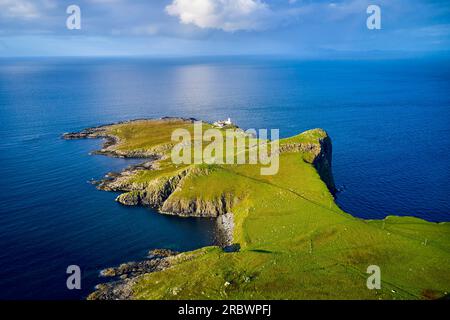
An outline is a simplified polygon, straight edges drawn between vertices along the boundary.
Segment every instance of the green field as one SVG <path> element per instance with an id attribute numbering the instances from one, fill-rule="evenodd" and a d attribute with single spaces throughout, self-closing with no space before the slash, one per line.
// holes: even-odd
<path id="1" fill-rule="evenodd" d="M 323 130 L 317 129 L 279 142 L 286 150 L 280 154 L 280 168 L 278 174 L 271 176 L 261 176 L 259 165 L 173 165 L 168 155 L 173 144 L 170 140 L 171 132 L 180 126 L 192 131 L 192 123 L 180 120 L 165 121 L 138 121 L 106 127 L 107 133 L 119 137 L 120 143 L 114 147 L 123 151 L 154 151 L 165 157 L 156 170 L 141 171 L 129 177 L 129 183 L 141 186 L 142 190 L 133 190 L 129 192 L 145 192 L 145 188 L 156 188 L 172 177 L 185 172 L 167 198 L 164 207 L 186 208 L 193 204 L 215 206 L 226 203 L 226 209 L 234 215 L 233 242 L 241 247 L 238 252 L 226 252 L 218 247 L 207 247 L 187 254 L 191 259 L 183 259 L 166 270 L 140 276 L 133 288 L 133 298 L 138 299 L 435 299 L 447 296 L 450 289 L 450 223 L 432 223 L 410 217 L 391 217 L 377 221 L 358 219 L 344 212 L 335 204 L 333 196 L 317 171 L 316 153 L 327 136 Z M 367 267 L 374 264 L 381 268 L 381 290 L 369 290 L 366 285 Z M 308 148 L 287 148 L 291 145 L 304 146 Z"/>

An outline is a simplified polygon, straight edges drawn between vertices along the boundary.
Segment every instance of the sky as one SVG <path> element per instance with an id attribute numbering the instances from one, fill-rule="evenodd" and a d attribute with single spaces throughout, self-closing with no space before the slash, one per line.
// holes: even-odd
<path id="1" fill-rule="evenodd" d="M 335 56 L 349 56 L 361 54 L 444 54 L 450 52 L 450 0 L 338 0 L 332 1 L 314 0 L 0 0 L 0 56 L 7 57 L 36 56 L 188 56 L 231 55 L 288 55 L 304 57 Z M 381 10 L 381 30 L 368 30 L 366 22 L 370 15 L 366 11 L 369 5 L 377 5 Z M 70 15 L 66 11 L 70 5 L 77 5 L 81 11 L 81 29 L 69 30 L 65 23 Z"/>

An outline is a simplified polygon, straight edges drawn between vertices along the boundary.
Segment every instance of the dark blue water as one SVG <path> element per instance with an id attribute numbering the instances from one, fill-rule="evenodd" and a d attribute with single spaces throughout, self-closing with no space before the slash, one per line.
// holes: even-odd
<path id="1" fill-rule="evenodd" d="M 214 243 L 214 222 L 209 220 L 187 219 L 163 216 L 144 208 L 125 208 L 113 202 L 116 194 L 98 191 L 86 181 L 120 169 L 133 162 L 87 154 L 99 147 L 100 141 L 65 141 L 60 139 L 61 133 L 96 125 L 134 118 L 170 116 L 194 117 L 210 121 L 230 117 L 243 128 L 280 128 L 282 136 L 286 137 L 314 127 L 324 127 L 334 139 L 334 174 L 341 191 L 336 199 L 342 208 L 358 217 L 381 218 L 388 214 L 413 215 L 432 221 L 450 221 L 450 138 L 450 62 L 441 60 L 376 61 L 299 61 L 237 58 L 232 59 L 151 60 L 65 59 L 0 60 L 0 168 L 2 177 L 0 191 L 0 298 L 83 298 L 99 280 L 97 276 L 99 269 L 126 261 L 142 258 L 152 248 L 187 250 Z M 65 289 L 66 266 L 77 263 L 83 270 L 83 290 L 74 292 Z"/>

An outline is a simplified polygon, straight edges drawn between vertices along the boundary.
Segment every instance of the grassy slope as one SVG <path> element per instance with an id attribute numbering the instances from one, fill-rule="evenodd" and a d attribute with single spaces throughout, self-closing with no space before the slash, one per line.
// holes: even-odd
<path id="1" fill-rule="evenodd" d="M 234 241 L 242 246 L 240 252 L 225 253 L 219 248 L 213 247 L 200 249 L 201 255 L 189 261 L 183 262 L 167 270 L 142 276 L 135 288 L 135 299 L 267 299 L 325 299 L 329 298 L 346 299 L 401 299 L 434 298 L 446 295 L 450 288 L 450 223 L 435 224 L 412 218 L 390 217 L 382 221 L 367 221 L 355 218 L 344 212 L 335 204 L 332 196 L 312 165 L 302 160 L 307 154 L 283 153 L 280 158 L 280 172 L 274 176 L 261 176 L 258 165 L 220 165 L 206 166 L 196 174 L 187 176 L 183 182 L 183 187 L 170 197 L 214 199 L 225 193 L 235 195 L 241 200 L 233 209 L 235 220 Z M 170 134 L 175 127 L 191 128 L 192 124 L 177 121 L 167 122 L 143 122 L 111 126 L 110 132 L 122 138 L 120 148 L 124 150 L 147 149 L 170 142 Z M 381 266 L 382 290 L 368 290 L 366 286 L 366 270 L 369 265 Z M 143 172 L 131 179 L 149 181 L 161 175 L 169 175 L 181 168 L 173 166 L 168 159 L 161 163 L 161 171 Z M 281 143 L 302 142 L 317 142 L 325 133 L 319 129 L 285 140 Z"/>

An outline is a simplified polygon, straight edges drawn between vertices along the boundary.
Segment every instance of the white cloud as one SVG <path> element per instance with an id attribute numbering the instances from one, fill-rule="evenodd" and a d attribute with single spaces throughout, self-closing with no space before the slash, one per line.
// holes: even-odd
<path id="1" fill-rule="evenodd" d="M 28 19 L 32 18 L 36 18 L 40 16 L 39 12 L 35 5 L 31 1 L 25 0 L 0 0 L 0 14 L 7 17 Z"/>
<path id="2" fill-rule="evenodd" d="M 244 30 L 250 31 L 266 29 L 270 25 L 272 17 L 274 16 L 272 11 L 267 4 L 260 0 L 174 0 L 171 4 L 166 7 L 166 11 L 169 15 L 178 17 L 181 23 L 186 24 L 193 24 L 201 28 L 207 28 L 220 29 L 229 32 Z"/>

